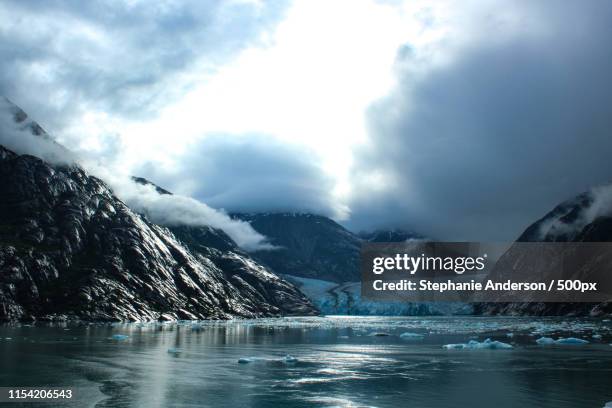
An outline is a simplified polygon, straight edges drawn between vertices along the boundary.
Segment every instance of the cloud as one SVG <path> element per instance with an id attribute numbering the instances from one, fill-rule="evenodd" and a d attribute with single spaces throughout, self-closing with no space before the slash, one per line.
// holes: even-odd
<path id="1" fill-rule="evenodd" d="M 57 0 L 9 1 L 0 3 L 0 91 L 45 123 L 53 131 L 60 130 L 77 115 L 95 111 L 104 112 L 114 118 L 127 117 L 131 119 L 153 115 L 160 108 L 183 94 L 195 80 L 211 72 L 248 45 L 265 44 L 265 35 L 283 15 L 286 5 L 284 1 L 271 3 L 230 0 L 180 1 L 99 1 L 69 2 Z"/>
<path id="2" fill-rule="evenodd" d="M 51 139 L 41 127 L 37 123 L 33 121 L 19 108 L 4 97 L 0 96 L 0 144 L 13 152 L 20 154 L 29 154 L 55 164 L 71 164 L 75 162 L 75 155 Z"/>
<path id="3" fill-rule="evenodd" d="M 586 3 L 504 2 L 500 8 L 488 6 L 466 7 L 452 25 L 457 32 L 426 49 L 415 49 L 408 44 L 397 54 L 397 89 L 371 107 L 368 116 L 370 142 L 356 153 L 351 208 L 354 215 L 351 225 L 356 229 L 382 225 L 409 226 L 424 234 L 442 239 L 513 240 L 525 227 L 564 199 L 612 179 L 612 168 L 609 164 L 612 150 L 612 47 L 611 2 L 595 1 Z"/>
<path id="4" fill-rule="evenodd" d="M 216 210 L 199 201 L 187 196 L 159 194 L 152 185 L 142 185 L 134 182 L 131 178 L 124 175 L 115 175 L 108 172 L 106 168 L 101 168 L 94 166 L 89 166 L 90 171 L 99 176 L 110 185 L 114 193 L 132 209 L 147 216 L 150 220 L 160 225 L 169 226 L 187 225 L 192 226 L 208 226 L 223 230 L 241 248 L 248 251 L 276 249 L 276 247 L 269 243 L 266 237 L 255 231 L 248 222 L 233 219 L 223 211 Z"/>
<path id="5" fill-rule="evenodd" d="M 302 146 L 293 145 L 264 135 L 209 135 L 190 146 L 177 164 L 166 168 L 153 163 L 148 163 L 134 171 L 136 175 L 142 176 L 170 190 L 194 197 L 216 208 L 223 208 L 231 212 L 247 212 L 298 211 L 310 212 L 341 218 L 346 215 L 346 208 L 336 203 L 331 194 L 335 182 L 316 164 L 320 161 L 312 151 Z"/>

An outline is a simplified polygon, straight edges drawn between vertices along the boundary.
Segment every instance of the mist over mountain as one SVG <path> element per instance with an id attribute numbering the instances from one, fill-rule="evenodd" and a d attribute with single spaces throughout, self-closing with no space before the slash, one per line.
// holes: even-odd
<path id="1" fill-rule="evenodd" d="M 317 312 L 309 301 L 291 284 L 283 280 L 252 259 L 226 234 L 212 227 L 192 224 L 176 225 L 176 234 L 139 214 L 125 204 L 104 181 L 91 175 L 77 163 L 49 162 L 29 154 L 20 154 L 0 146 L 0 290 L 0 320 L 60 319 L 75 318 L 91 320 L 130 320 L 185 319 L 273 316 L 284 314 L 312 314 Z M 58 145 L 20 110 L 9 105 L 8 113 L 18 127 L 0 128 L 0 141 L 23 149 L 38 148 L 48 153 L 48 145 L 60 152 L 66 150 Z M 193 245 L 189 237 L 208 234 L 228 243 L 224 250 Z M 132 182 L 160 196 L 152 187 Z M 186 243 L 181 242 L 179 234 L 185 237 Z"/>

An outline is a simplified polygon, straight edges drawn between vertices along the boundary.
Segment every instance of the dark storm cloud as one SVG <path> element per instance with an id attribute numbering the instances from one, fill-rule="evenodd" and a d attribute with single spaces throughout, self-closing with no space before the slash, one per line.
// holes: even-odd
<path id="1" fill-rule="evenodd" d="M 262 32 L 273 27 L 285 10 L 285 2 L 264 3 L 260 4 L 221 0 L 189 1 L 176 2 L 170 1 L 18 1 L 0 2 L 0 93 L 8 97 L 55 131 L 61 130 L 67 118 L 79 110 L 98 109 L 110 114 L 133 118 L 149 114 L 183 93 L 191 81 L 183 76 L 198 63 L 202 71 L 210 70 L 244 47 L 258 41 Z"/>
<path id="2" fill-rule="evenodd" d="M 315 163 L 319 162 L 312 152 L 268 137 L 251 135 L 247 137 L 214 135 L 205 138 L 195 146 L 190 146 L 187 154 L 181 156 L 179 167 L 166 171 L 149 163 L 136 172 L 139 176 L 143 176 L 169 190 L 191 196 L 202 201 L 215 208 L 222 208 L 231 212 L 304 211 L 333 216 L 342 211 L 333 201 L 330 194 L 334 184 Z"/>
<path id="3" fill-rule="evenodd" d="M 357 188 L 352 201 L 353 227 L 360 228 L 385 225 L 408 226 L 441 239 L 514 239 L 522 229 L 561 201 L 592 186 L 612 181 L 612 23 L 612 2 L 517 2 L 522 17 L 541 22 L 536 26 L 523 25 L 513 34 L 504 33 L 505 28 L 483 20 L 479 39 L 460 50 L 451 63 L 416 74 L 418 64 L 412 52 L 400 52 L 398 58 L 399 84 L 391 95 L 373 106 L 368 116 L 370 128 L 371 146 L 359 152 L 354 177 Z M 382 174 L 392 182 L 390 191 L 381 196 L 368 190 L 362 181 L 372 173 Z"/>

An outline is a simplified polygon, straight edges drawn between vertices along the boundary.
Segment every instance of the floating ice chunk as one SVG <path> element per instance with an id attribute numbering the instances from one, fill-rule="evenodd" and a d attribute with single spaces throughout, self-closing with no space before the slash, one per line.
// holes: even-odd
<path id="1" fill-rule="evenodd" d="M 553 338 L 547 337 L 540 337 L 540 338 L 536 340 L 536 343 L 540 345 L 548 345 L 555 344 L 555 340 Z"/>
<path id="2" fill-rule="evenodd" d="M 603 408 L 612 408 L 612 401 L 608 402 L 607 402 Z"/>
<path id="3" fill-rule="evenodd" d="M 467 343 L 449 344 L 443 346 L 443 348 L 448 349 L 512 349 L 513 347 L 512 345 L 498 341 L 494 341 L 488 338 L 482 342 L 479 342 L 475 340 L 471 340 Z"/>
<path id="4" fill-rule="evenodd" d="M 181 354 L 181 350 L 173 347 L 167 349 L 167 353 L 171 354 L 175 356 L 179 356 L 177 355 Z"/>
<path id="5" fill-rule="evenodd" d="M 371 333 L 370 336 L 379 337 L 387 337 L 391 335 L 389 333 L 381 332 L 373 332 L 375 333 Z"/>
<path id="6" fill-rule="evenodd" d="M 294 363 L 298 362 L 298 359 L 295 357 L 290 355 L 286 355 L 284 361 L 287 363 Z"/>
<path id="7" fill-rule="evenodd" d="M 569 345 L 576 345 L 587 344 L 590 342 L 589 341 L 577 338 L 571 337 L 569 338 L 560 338 L 555 341 L 556 344 L 560 344 L 564 345 L 568 344 Z"/>
<path id="8" fill-rule="evenodd" d="M 457 344 L 447 344 L 443 346 L 443 348 L 448 349 L 461 349 L 466 348 L 467 344 L 459 343 L 455 343 Z"/>
<path id="9" fill-rule="evenodd" d="M 128 335 L 118 334 L 114 334 L 112 337 L 113 340 L 117 340 L 122 341 L 122 340 L 126 340 L 130 337 Z"/>
<path id="10" fill-rule="evenodd" d="M 506 333 L 506 337 L 511 338 L 515 337 L 514 336 L 514 333 L 510 332 L 511 333 Z"/>
<path id="11" fill-rule="evenodd" d="M 252 362 L 253 360 L 252 358 L 242 357 L 238 359 L 238 363 L 241 364 L 247 364 Z"/>
<path id="12" fill-rule="evenodd" d="M 602 337 L 603 336 L 599 334 L 596 334 L 592 335 L 592 338 L 595 339 L 601 339 Z"/>
<path id="13" fill-rule="evenodd" d="M 202 330 L 202 325 L 198 324 L 192 324 L 191 326 L 191 330 L 194 331 L 198 332 Z"/>
<path id="14" fill-rule="evenodd" d="M 400 335 L 400 338 L 406 340 L 420 340 L 424 338 L 424 335 L 422 334 L 409 332 L 405 332 Z"/>

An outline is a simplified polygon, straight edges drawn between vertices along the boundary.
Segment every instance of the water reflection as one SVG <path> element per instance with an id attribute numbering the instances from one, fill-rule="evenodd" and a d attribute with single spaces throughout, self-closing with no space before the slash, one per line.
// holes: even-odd
<path id="1" fill-rule="evenodd" d="M 280 405 L 292 407 L 332 406 L 497 407 L 603 407 L 606 401 L 612 401 L 612 346 L 612 324 L 590 319 L 420 318 L 334 318 L 270 319 L 252 321 L 146 324 L 106 324 L 3 326 L 0 330 L 1 384 L 7 386 L 68 386 L 77 387 L 86 405 L 99 407 L 172 406 L 274 407 Z M 474 337 L 481 341 L 487 337 L 514 344 L 511 350 L 444 350 L 442 344 L 465 342 Z M 542 335 L 557 336 L 571 335 L 591 340 L 587 346 L 545 347 L 536 345 L 535 339 Z M 421 334 L 406 341 L 399 336 L 406 332 Z M 248 358 L 248 364 L 238 364 L 239 358 Z M 286 355 L 297 356 L 297 361 L 286 359 Z"/>

